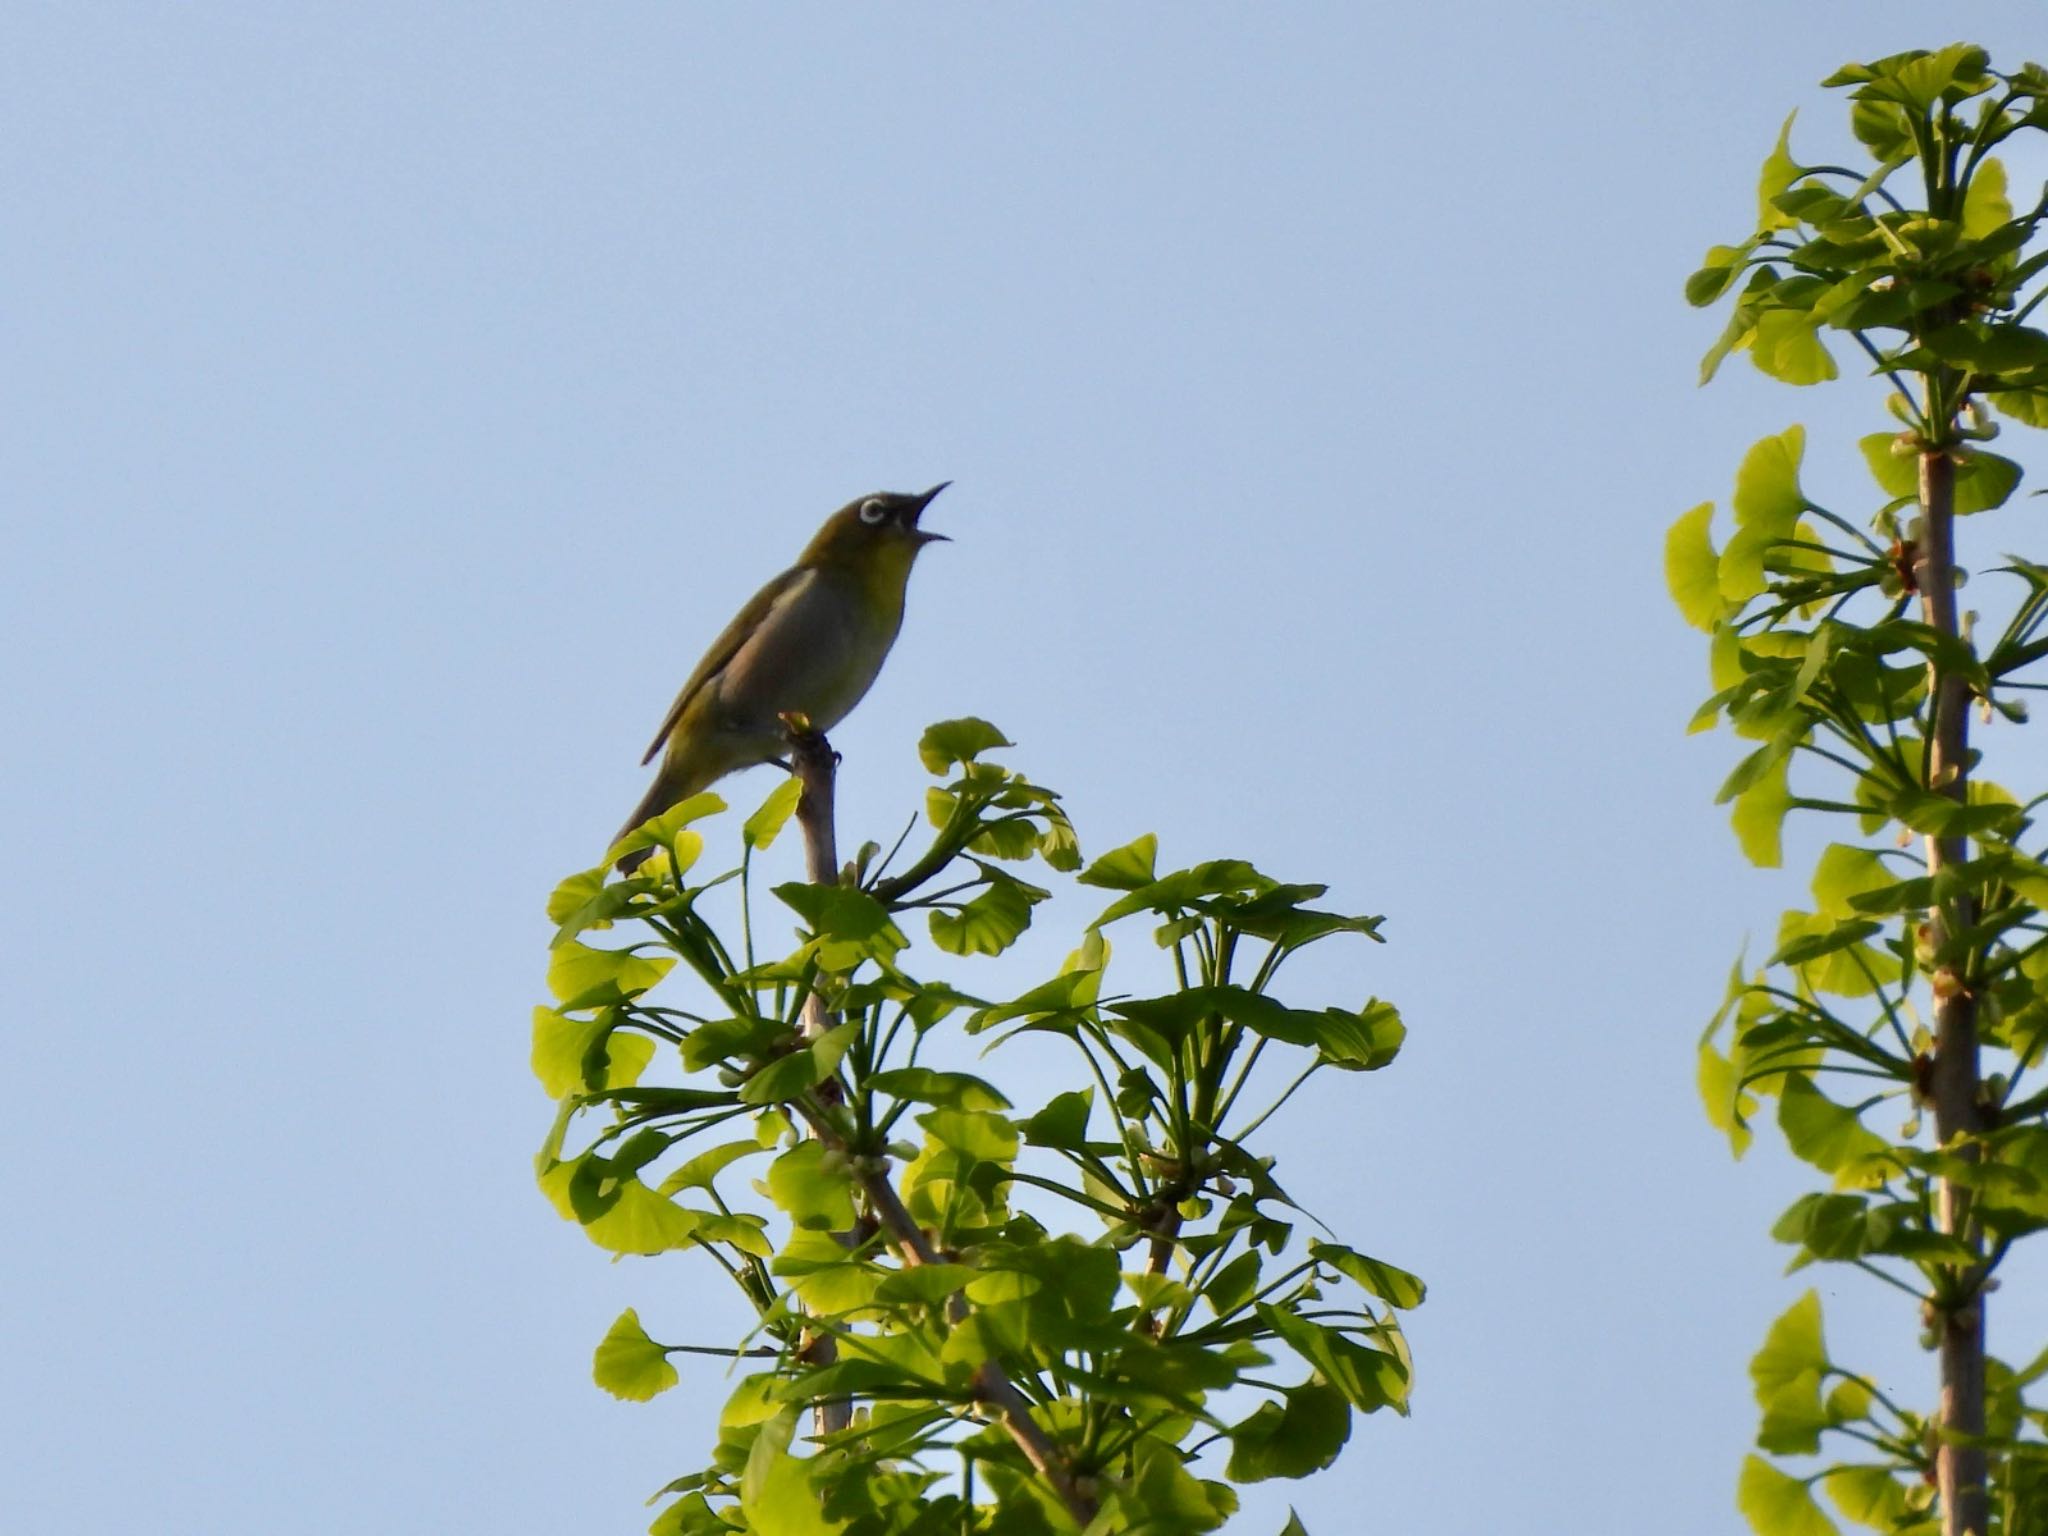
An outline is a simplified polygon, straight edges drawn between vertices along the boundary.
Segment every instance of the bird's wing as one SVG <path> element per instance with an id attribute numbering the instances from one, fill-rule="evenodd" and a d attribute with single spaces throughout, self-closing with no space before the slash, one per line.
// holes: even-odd
<path id="1" fill-rule="evenodd" d="M 682 688 L 641 761 L 645 766 L 660 752 L 691 701 L 706 685 L 713 681 L 776 608 L 793 597 L 810 572 L 801 565 L 781 574 L 756 593 L 717 637 Z"/>

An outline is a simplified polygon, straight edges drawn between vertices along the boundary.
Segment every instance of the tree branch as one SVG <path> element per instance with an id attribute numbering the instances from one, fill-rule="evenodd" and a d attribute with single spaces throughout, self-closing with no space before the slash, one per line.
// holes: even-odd
<path id="1" fill-rule="evenodd" d="M 975 1375 L 976 1392 L 1039 1475 L 1043 1477 L 1082 1528 L 1095 1519 L 1096 1501 L 1075 1476 L 1063 1450 L 1031 1416 L 1031 1405 L 997 1361 L 990 1358 Z M 795 817 L 805 836 L 808 878 L 814 885 L 838 882 L 833 796 L 836 756 L 823 734 L 808 728 L 808 722 L 786 717 L 793 770 L 803 785 Z M 914 1267 L 941 1262 L 938 1255 L 899 1197 L 885 1167 L 857 1161 L 862 1194 L 904 1265 Z M 851 1400 L 835 1399 L 819 1403 L 814 1414 L 820 1436 L 843 1430 L 851 1422 Z M 815 991 L 804 1008 L 803 1033 L 812 1039 L 832 1028 L 832 1017 Z M 830 1364 L 837 1356 L 836 1341 L 827 1333 L 806 1338 L 806 1357 L 818 1365 Z M 965 1296 L 956 1290 L 946 1300 L 948 1321 L 957 1327 L 969 1313 Z M 813 1121 L 813 1132 L 842 1152 L 837 1135 L 821 1116 Z M 836 1083 L 826 1082 L 817 1090 L 822 1097 L 836 1092 Z"/>
<path id="2" fill-rule="evenodd" d="M 838 879 L 834 802 L 836 755 L 823 733 L 812 730 L 800 715 L 783 717 L 791 752 L 792 770 L 801 783 L 801 794 L 795 814 L 805 840 L 807 879 L 814 885 L 834 885 Z M 818 1402 L 814 1408 L 814 1428 L 820 1439 L 838 1433 L 851 1426 L 853 1400 L 838 1396 Z M 828 1331 L 805 1328 L 801 1353 L 808 1362 L 821 1367 L 836 1363 L 839 1352 L 836 1338 Z M 802 1035 L 813 1040 L 829 1032 L 835 1020 L 814 986 L 803 1008 Z M 836 1090 L 836 1081 L 819 1085 L 819 1093 L 831 1096 Z"/>
<path id="3" fill-rule="evenodd" d="M 1081 1486 L 1063 1451 L 1031 1416 L 1030 1404 L 997 1360 L 985 1360 L 975 1376 L 976 1391 L 1034 1468 L 1048 1483 L 1082 1528 L 1094 1519 L 1097 1504 L 1091 1492 Z M 870 1207 L 905 1266 L 916 1267 L 943 1262 L 903 1203 L 885 1169 L 861 1172 L 861 1187 Z M 956 1326 L 967 1318 L 969 1306 L 963 1294 L 955 1290 L 946 1300 L 948 1322 Z"/>

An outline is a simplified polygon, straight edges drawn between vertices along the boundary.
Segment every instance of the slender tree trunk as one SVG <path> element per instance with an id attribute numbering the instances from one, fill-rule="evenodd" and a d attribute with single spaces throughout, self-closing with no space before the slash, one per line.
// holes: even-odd
<path id="1" fill-rule="evenodd" d="M 1935 1313 L 1941 1379 L 1937 1470 L 1945 1536 L 1983 1536 L 1988 1523 L 1987 1456 L 1979 1444 L 1985 1425 L 1985 1327 L 1980 1259 L 1948 1271 L 1949 1295 L 1937 1298 Z M 1934 970 L 1935 1045 L 1926 1084 L 1941 1148 L 1973 1160 L 1981 1125 L 1975 981 L 1945 961 Z M 1923 527 L 1915 572 L 1926 623 L 1952 637 L 1960 634 L 1954 579 L 1954 458 L 1944 449 L 1923 451 L 1918 462 Z M 1970 690 L 1965 679 L 1931 664 L 1930 786 L 1960 804 L 1966 803 Z M 1945 1178 L 1938 1189 L 1941 1229 L 1977 1253 L 1981 1250 L 1967 1189 Z M 1936 906 L 1929 915 L 1930 945 L 1939 953 L 1951 935 L 1975 923 L 1973 903 L 1958 896 Z M 1966 840 L 1959 836 L 1927 838 L 1926 863 L 1933 874 L 1967 859 Z"/>

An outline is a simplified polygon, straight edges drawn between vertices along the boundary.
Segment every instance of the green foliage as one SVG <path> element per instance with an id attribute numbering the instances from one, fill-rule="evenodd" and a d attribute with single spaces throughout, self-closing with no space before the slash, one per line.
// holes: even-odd
<path id="1" fill-rule="evenodd" d="M 1727 542 L 1716 547 L 1712 503 L 1683 513 L 1666 540 L 1665 578 L 1682 617 L 1710 636 L 1711 694 L 1692 726 L 1728 725 L 1745 747 L 1721 791 L 1742 849 L 1756 865 L 1778 865 L 1791 813 L 1828 817 L 1835 829 L 1810 878 L 1815 910 L 1785 912 L 1764 965 L 1739 965 L 1699 1048 L 1699 1084 L 1708 1117 L 1740 1156 L 1767 1099 L 1788 1150 L 1826 1178 L 1776 1222 L 1792 1267 L 1847 1265 L 1918 1297 L 1930 1335 L 1983 1307 L 2013 1243 L 2048 1226 L 2048 1092 L 2030 1091 L 2048 1039 L 2048 887 L 2033 812 L 1986 778 L 1981 744 L 1947 769 L 1930 743 L 1966 737 L 1967 721 L 2023 723 L 2047 648 L 2048 571 L 2014 557 L 1969 592 L 1990 611 L 1956 617 L 1941 586 L 1954 518 L 2007 506 L 2023 478 L 2021 464 L 1984 448 L 2004 418 L 2048 427 L 2048 335 L 2033 324 L 2048 268 L 2040 238 L 2048 197 L 2016 211 L 1996 149 L 2015 136 L 2048 130 L 2048 71 L 1994 72 L 1983 49 L 1959 44 L 1845 67 L 1825 83 L 1846 92 L 1867 168 L 1801 164 L 1787 122 L 1761 171 L 1756 229 L 1739 244 L 1713 246 L 1684 291 L 1695 306 L 1731 300 L 1730 321 L 1703 361 L 1703 378 L 1738 350 L 1772 378 L 1803 386 L 1836 376 L 1836 357 L 1859 358 L 1890 387 L 1891 426 L 1858 443 L 1877 495 L 1832 511 L 1802 485 L 1805 436 L 1797 426 L 1756 443 L 1740 463 Z M 1752 1366 L 1761 1425 L 1737 1487 L 1739 1509 L 1762 1536 L 1816 1536 L 1837 1530 L 1819 1495 L 1846 1521 L 1896 1536 L 1942 1528 L 1934 1480 L 1944 1421 L 1897 1403 L 1827 1353 L 1818 1294 L 1810 1290 L 1774 1323 Z M 1989 1361 L 1989 1527 L 2005 1536 L 2040 1526 L 2048 1416 L 2027 1391 L 2048 1367 L 2018 1371 Z M 1937 1016 L 1950 998 L 1968 998 L 1984 1069 L 1970 1127 L 1937 1144 L 1933 1116 Z"/>
<path id="2" fill-rule="evenodd" d="M 593 1373 L 596 1384 L 619 1397 L 644 1402 L 677 1384 L 679 1377 L 664 1348 L 647 1336 L 634 1309 L 629 1308 L 621 1315 L 596 1348 Z"/>
<path id="3" fill-rule="evenodd" d="M 1783 1472 L 1760 1458 L 1751 1456 L 1745 1459 L 1737 1491 L 1737 1506 L 1758 1536 L 1837 1536 L 1837 1528 L 1820 1509 L 1804 1482 Z"/>
<path id="4" fill-rule="evenodd" d="M 778 884 L 772 894 L 798 924 L 793 949 L 760 957 L 751 864 L 796 811 L 794 782 L 778 787 L 741 828 L 739 870 L 696 881 L 708 796 L 654 826 L 655 856 L 623 880 L 603 866 L 568 877 L 552 899 L 551 1005 L 535 1010 L 533 1069 L 560 1107 L 536 1168 L 554 1206 L 612 1254 L 700 1253 L 736 1285 L 753 1323 L 733 1348 L 657 1343 L 629 1309 L 598 1345 L 594 1375 L 614 1395 L 644 1401 L 678 1383 L 678 1357 L 723 1352 L 760 1366 L 732 1378 L 711 1463 L 667 1486 L 654 1533 L 1076 1533 L 1175 1536 L 1218 1529 L 1238 1505 L 1229 1483 L 1303 1477 L 1330 1466 L 1350 1439 L 1357 1414 L 1407 1409 L 1411 1362 L 1398 1315 L 1424 1300 L 1419 1278 L 1360 1250 L 1296 1232 L 1297 1206 L 1252 1140 L 1306 1080 L 1322 1070 L 1376 1072 L 1397 1055 L 1405 1030 L 1392 1005 L 1300 1006 L 1275 992 L 1282 965 L 1299 950 L 1341 935 L 1379 940 L 1380 921 L 1319 908 L 1323 886 L 1279 883 L 1240 859 L 1160 872 L 1149 835 L 1086 866 L 1058 797 L 987 756 L 1010 744 L 987 722 L 957 719 L 926 732 L 919 756 L 944 781 L 927 794 L 931 845 L 900 871 L 864 852 L 844 885 Z M 1112 896 L 1058 974 L 1011 997 L 986 998 L 918 973 L 930 960 L 1002 954 L 1051 893 L 1007 868 L 1027 859 Z M 1000 1047 L 1024 1033 L 1058 1037 L 1082 1084 L 1020 1107 L 995 1080 L 919 1059 L 971 1034 Z M 1120 966 L 1134 992 L 1110 988 L 1111 929 L 1147 926 L 1158 962 Z M 737 945 L 712 917 L 714 889 L 737 877 Z M 851 1421 L 825 1433 L 815 1411 L 848 1400 Z M 922 911 L 934 954 L 912 942 Z"/>

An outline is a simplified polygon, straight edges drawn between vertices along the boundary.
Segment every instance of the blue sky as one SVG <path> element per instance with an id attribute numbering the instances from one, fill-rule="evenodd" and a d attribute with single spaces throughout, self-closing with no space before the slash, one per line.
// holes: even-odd
<path id="1" fill-rule="evenodd" d="M 1744 867 L 1711 800 L 1733 747 L 1681 734 L 1704 685 L 1704 652 L 1662 594 L 1661 534 L 1678 511 L 1725 490 L 1746 444 L 1797 419 L 1816 433 L 1814 484 L 1861 496 L 1849 444 L 1878 408 L 1855 386 L 1798 395 L 1740 367 L 1702 394 L 1695 363 L 1720 322 L 1685 308 L 1679 287 L 1707 244 L 1748 232 L 1755 167 L 1793 105 L 1820 144 L 1838 136 L 1816 81 L 1846 59 L 1970 36 L 2009 64 L 2043 48 L 2036 5 L 1126 5 L 1094 7 L 301 4 L 19 4 L 0 28 L 0 453 L 6 881 L 0 915 L 12 989 L 0 1145 L 17 1191 L 0 1270 L 0 1525 L 75 1532 L 638 1531 L 642 1496 L 698 1460 L 717 1381 L 633 1407 L 589 1385 L 589 1350 L 623 1305 L 654 1321 L 723 1314 L 712 1276 L 679 1259 L 609 1265 L 533 1189 L 529 1162 L 550 1114 L 525 1065 L 552 880 L 591 862 L 644 783 L 636 759 L 676 685 L 730 612 L 849 495 L 950 479 L 896 655 L 840 733 L 842 837 L 890 836 L 922 797 L 918 728 L 963 712 L 996 719 L 1097 851 L 1155 829 L 1168 859 L 1237 854 L 1388 918 L 1388 946 L 1338 957 L 1304 984 L 1399 1001 L 1412 1043 L 1390 1072 L 1317 1084 L 1279 1140 L 1287 1182 L 1358 1246 L 1423 1273 L 1414 1418 L 1363 1421 L 1337 1472 L 1254 1502 L 1262 1532 L 1290 1497 L 1312 1530 L 1725 1532 L 1752 1419 L 1745 1360 L 1797 1289 L 1766 1229 L 1803 1180 L 1768 1154 L 1734 1166 L 1696 1108 L 1691 1048 L 1745 932 L 1766 934 L 1796 886 Z M 1824 1277 L 1834 1339 L 1917 1393 L 1928 1375 L 1900 1306 Z M 1028 985 L 1089 913 L 1063 904 L 985 986 Z"/>

